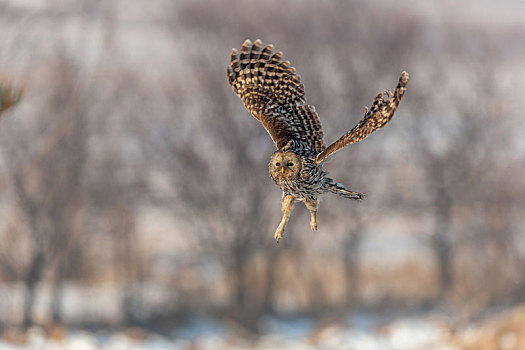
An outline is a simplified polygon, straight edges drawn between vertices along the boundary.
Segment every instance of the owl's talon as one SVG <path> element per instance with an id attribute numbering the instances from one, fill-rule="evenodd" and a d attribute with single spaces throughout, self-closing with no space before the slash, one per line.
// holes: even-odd
<path id="1" fill-rule="evenodd" d="M 310 223 L 311 229 L 312 231 L 316 231 L 317 229 L 317 224 L 316 222 L 312 222 Z"/>
<path id="2" fill-rule="evenodd" d="M 282 232 L 276 232 L 274 236 L 275 239 L 278 244 L 281 238 L 282 238 L 283 234 Z"/>

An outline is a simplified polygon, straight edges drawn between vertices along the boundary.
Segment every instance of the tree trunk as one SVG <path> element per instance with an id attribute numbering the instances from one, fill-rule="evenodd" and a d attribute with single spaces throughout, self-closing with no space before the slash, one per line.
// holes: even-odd
<path id="1" fill-rule="evenodd" d="M 33 319 L 32 317 L 34 302 L 36 294 L 36 288 L 40 280 L 43 269 L 44 263 L 44 257 L 43 253 L 37 248 L 33 250 L 32 258 L 28 270 L 24 279 L 25 288 L 25 292 L 23 310 L 23 327 L 27 329 L 33 324 Z"/>
<path id="2" fill-rule="evenodd" d="M 36 283 L 31 283 L 30 285 L 26 284 L 25 297 L 24 295 L 23 318 L 22 324 L 24 329 L 30 328 L 33 324 L 32 314 L 33 308 L 36 289 Z"/>
<path id="3" fill-rule="evenodd" d="M 245 255 L 242 247 L 238 246 L 233 251 L 233 255 L 234 263 L 233 270 L 235 274 L 235 279 L 234 302 L 234 308 L 240 311 L 244 309 L 245 303 L 246 294 L 244 270 L 245 259 Z"/>
<path id="4" fill-rule="evenodd" d="M 279 257 L 281 250 L 273 248 L 268 256 L 268 260 L 266 266 L 266 271 L 265 288 L 262 297 L 262 301 L 261 306 L 260 313 L 272 313 L 275 311 L 273 302 L 275 293 L 276 271 L 279 261 Z"/>
<path id="5" fill-rule="evenodd" d="M 451 201 L 446 191 L 438 190 L 436 195 L 435 208 L 436 209 L 435 216 L 435 230 L 432 236 L 432 242 L 438 263 L 439 273 L 439 292 L 438 296 L 441 300 L 445 298 L 453 283 L 453 278 L 452 255 L 449 237 Z"/>
<path id="6" fill-rule="evenodd" d="M 55 278 L 54 278 L 52 287 L 51 304 L 50 306 L 51 310 L 52 323 L 56 324 L 61 324 L 63 320 L 62 319 L 62 311 L 63 289 L 63 275 L 62 266 L 59 266 L 56 272 Z"/>
<path id="7" fill-rule="evenodd" d="M 358 249 L 361 239 L 361 235 L 355 231 L 350 234 L 345 243 L 345 247 L 343 255 L 345 278 L 345 296 L 346 306 L 349 307 L 354 306 L 357 300 L 359 282 L 358 277 L 359 268 Z"/>

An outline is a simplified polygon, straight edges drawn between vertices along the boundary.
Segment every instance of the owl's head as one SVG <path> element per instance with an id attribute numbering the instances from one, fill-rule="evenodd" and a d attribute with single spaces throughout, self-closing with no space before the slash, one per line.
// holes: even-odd
<path id="1" fill-rule="evenodd" d="M 272 154 L 270 159 L 269 166 L 269 173 L 271 178 L 276 182 L 291 181 L 296 180 L 298 176 L 302 166 L 301 160 L 299 156 L 295 153 L 291 151 L 277 151 Z"/>

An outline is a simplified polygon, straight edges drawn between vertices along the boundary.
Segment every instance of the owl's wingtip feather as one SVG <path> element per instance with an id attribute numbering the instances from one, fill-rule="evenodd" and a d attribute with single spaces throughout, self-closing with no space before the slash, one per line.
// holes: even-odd
<path id="1" fill-rule="evenodd" d="M 400 79 L 400 83 L 403 83 L 401 84 L 406 85 L 409 79 L 409 75 L 408 72 L 404 71 L 401 74 Z"/>

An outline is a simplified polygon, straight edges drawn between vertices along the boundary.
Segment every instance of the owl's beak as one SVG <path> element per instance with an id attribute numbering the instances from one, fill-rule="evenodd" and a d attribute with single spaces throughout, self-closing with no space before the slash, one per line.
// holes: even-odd
<path id="1" fill-rule="evenodd" d="M 283 167 L 281 167 L 281 173 L 284 174 L 285 172 L 285 168 Z"/>

